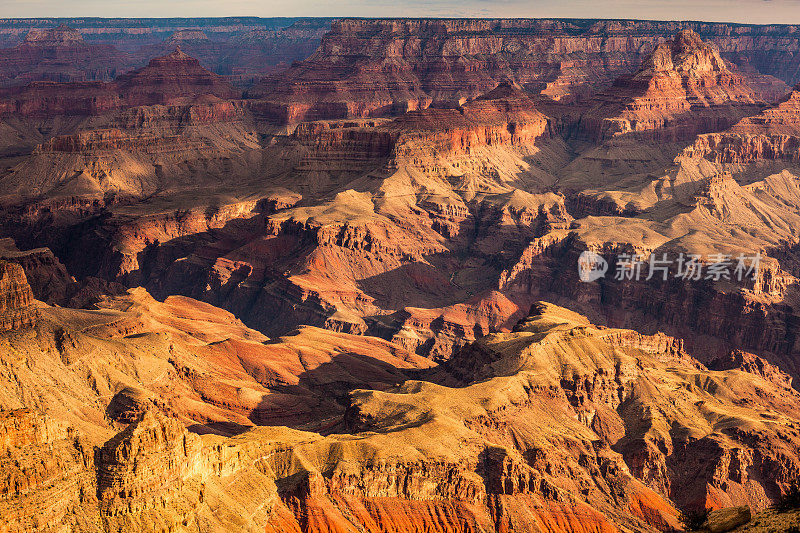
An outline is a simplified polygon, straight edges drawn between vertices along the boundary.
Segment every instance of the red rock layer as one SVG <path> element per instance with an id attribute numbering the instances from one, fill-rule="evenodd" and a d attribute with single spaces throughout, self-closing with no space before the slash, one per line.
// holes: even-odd
<path id="1" fill-rule="evenodd" d="M 82 440 L 65 424 L 27 409 L 0 411 L 0 513 L 5 530 L 13 532 L 54 530 L 66 523 L 87 531 L 95 530 L 94 520 L 85 516 L 75 518 L 75 511 L 79 509 L 91 510 L 96 504 L 95 475 L 93 469 L 93 451 L 90 445 Z"/>
<path id="2" fill-rule="evenodd" d="M 110 86 L 101 82 L 79 82 L 63 83 L 38 81 L 17 89 L 8 89 L 0 93 L 0 115 L 11 115 L 33 117 L 73 116 L 99 115 L 118 108 L 122 106 L 122 99 Z"/>
<path id="3" fill-rule="evenodd" d="M 91 531 L 211 527 L 232 531 L 255 527 L 269 531 L 546 531 L 560 532 L 669 531 L 678 526 L 676 504 L 686 510 L 744 505 L 762 508 L 785 492 L 800 463 L 800 442 L 792 430 L 800 413 L 798 393 L 761 373 L 764 366 L 711 372 L 686 353 L 678 339 L 593 326 L 584 316 L 541 302 L 509 333 L 486 336 L 460 352 L 440 369 L 419 374 L 432 381 L 410 380 L 397 372 L 419 360 L 387 341 L 306 328 L 285 338 L 268 341 L 219 309 L 180 297 L 157 303 L 139 289 L 94 311 L 46 309 L 47 321 L 26 340 L 17 334 L 11 347 L 27 364 L 5 366 L 13 374 L 0 383 L 7 401 L 35 401 L 52 413 L 50 418 L 22 409 L 0 412 L 0 505 L 11 531 L 45 531 L 60 527 Z M 298 389 L 309 387 L 308 407 L 319 419 L 324 399 L 335 395 L 348 400 L 344 421 L 328 436 L 284 427 L 295 419 L 270 419 L 274 427 L 210 423 L 225 410 L 270 403 L 269 397 L 247 381 L 247 374 L 282 398 L 275 413 L 287 413 L 305 400 Z M 51 416 L 68 417 L 82 427 L 71 429 Z M 48 346 L 51 327 L 58 325 L 56 346 Z M 389 385 L 378 388 L 369 379 L 378 377 Z M 90 359 L 92 382 L 83 375 Z M 347 389 L 336 388 L 356 376 Z"/>
<path id="4" fill-rule="evenodd" d="M 203 68 L 198 60 L 187 55 L 179 49 L 165 56 L 152 59 L 146 67 L 115 78 L 115 86 L 123 96 L 127 105 L 135 106 L 140 105 L 167 104 L 182 98 L 190 98 L 210 94 L 224 99 L 237 97 L 238 93 L 219 76 Z"/>
<path id="5" fill-rule="evenodd" d="M 684 30 L 671 41 L 658 45 L 635 74 L 619 78 L 610 89 L 599 95 L 594 108 L 581 117 L 581 129 L 592 138 L 601 140 L 628 133 L 647 134 L 661 140 L 671 141 L 690 138 L 700 133 L 725 129 L 743 116 L 756 113 L 768 102 L 776 100 L 785 94 L 785 86 L 776 88 L 749 85 L 747 75 L 730 70 L 716 48 L 702 41 L 698 35 L 690 30 Z"/>
<path id="6" fill-rule="evenodd" d="M 600 22 L 582 24 L 575 21 L 543 20 L 368 20 L 347 19 L 334 22 L 318 50 L 308 59 L 293 66 L 284 74 L 266 80 L 247 93 L 262 100 L 259 107 L 263 116 L 281 123 L 291 123 L 307 120 L 378 116 L 402 113 L 435 104 L 450 105 L 478 96 L 503 81 L 511 81 L 556 99 L 586 96 L 609 84 L 617 77 L 631 70 L 662 41 L 683 28 L 695 28 L 727 50 L 740 50 L 747 47 L 746 38 L 733 39 L 723 26 L 702 26 L 689 23 Z M 753 76 L 754 84 L 765 94 L 782 94 L 783 83 L 765 76 Z"/>

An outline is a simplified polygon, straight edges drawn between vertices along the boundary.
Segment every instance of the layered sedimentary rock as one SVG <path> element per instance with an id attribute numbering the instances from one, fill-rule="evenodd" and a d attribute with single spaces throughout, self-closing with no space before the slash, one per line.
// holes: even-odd
<path id="1" fill-rule="evenodd" d="M 141 288 L 124 295 L 101 298 L 88 310 L 42 307 L 37 329 L 24 329 L 2 340 L 4 373 L 13 378 L 1 385 L 4 408 L 34 407 L 75 424 L 102 421 L 109 427 L 128 423 L 149 408 L 156 406 L 202 432 L 230 432 L 243 425 L 286 425 L 328 430 L 342 425 L 347 393 L 354 388 L 385 388 L 408 379 L 411 370 L 429 368 L 433 363 L 385 340 L 305 327 L 272 341 L 245 326 L 228 312 L 184 297 L 169 296 L 163 304 L 154 300 Z M 89 382 L 80 377 L 84 370 L 94 376 Z M 80 412 L 93 413 L 81 422 Z M 15 303 L 8 289 L 8 305 Z M 19 389 L 13 384 L 17 378 L 23 383 Z M 26 360 L 36 367 L 26 368 Z"/>
<path id="2" fill-rule="evenodd" d="M 38 117 L 69 116 L 73 115 L 78 116 L 98 115 L 118 108 L 123 105 L 120 95 L 115 92 L 112 87 L 102 82 L 76 82 L 64 83 L 41 81 L 35 81 L 21 88 L 7 89 L 4 94 L 0 93 L 0 115 L 10 116 L 12 115 Z"/>
<path id="3" fill-rule="evenodd" d="M 237 93 L 219 76 L 203 68 L 197 59 L 191 57 L 181 51 L 179 46 L 178 49 L 162 57 L 152 59 L 147 66 L 131 73 L 120 76 L 115 79 L 115 85 L 123 96 L 127 104 L 132 106 L 141 105 L 166 104 L 181 98 L 189 98 L 205 95 L 213 95 L 224 99 L 237 97 Z"/>
<path id="4" fill-rule="evenodd" d="M 501 274 L 499 289 L 513 298 L 526 294 L 548 295 L 552 299 L 567 298 L 599 320 L 615 325 L 628 325 L 645 332 L 661 327 L 682 337 L 695 349 L 702 347 L 712 358 L 724 356 L 736 348 L 756 351 L 794 376 L 797 372 L 793 354 L 797 352 L 792 332 L 796 311 L 788 303 L 796 277 L 782 268 L 777 260 L 767 257 L 766 250 L 779 257 L 775 249 L 794 237 L 791 229 L 797 216 L 791 192 L 796 178 L 788 172 L 745 187 L 739 186 L 731 176 L 707 178 L 707 188 L 695 188 L 694 204 L 691 209 L 663 222 L 618 216 L 594 216 L 577 221 L 571 231 L 554 231 L 533 240 L 515 266 Z M 680 253 L 697 253 L 705 267 L 714 261 L 714 254 L 722 252 L 730 263 L 728 279 L 716 284 L 704 274 L 696 281 L 676 278 L 675 261 Z M 580 253 L 587 250 L 602 254 L 609 261 L 608 274 L 595 283 L 581 283 L 575 268 Z M 642 276 L 635 279 L 619 276 L 619 254 L 639 254 L 643 262 Z M 757 275 L 742 275 L 739 280 L 734 271 L 738 254 L 749 257 L 763 253 Z M 655 279 L 647 280 L 650 258 L 662 258 L 664 253 L 672 260 L 667 280 L 662 280 L 657 271 Z M 655 213 L 674 202 L 687 207 L 680 198 L 664 199 L 646 213 Z M 741 227 L 747 227 L 752 233 L 740 234 Z M 754 213 L 764 213 L 764 218 L 756 219 Z"/>
<path id="5" fill-rule="evenodd" d="M 305 59 L 315 50 L 330 23 L 330 19 L 300 19 L 288 18 L 260 19 L 250 17 L 240 18 L 194 19 L 190 18 L 162 19 L 0 19 L 0 54 L 5 60 L 0 69 L 0 85 L 17 86 L 32 81 L 109 81 L 116 76 L 146 64 L 153 57 L 159 57 L 172 52 L 178 47 L 200 60 L 205 67 L 237 84 L 248 86 L 264 75 L 287 67 L 294 61 Z"/>
<path id="6" fill-rule="evenodd" d="M 489 336 L 469 347 L 427 380 L 412 380 L 385 390 L 357 390 L 349 393 L 349 407 L 339 433 L 327 435 L 282 427 L 238 427 L 232 436 L 193 433 L 162 405 L 147 404 L 117 432 L 84 410 L 68 424 L 30 409 L 4 410 L 0 423 L 8 490 L 1 501 L 10 531 L 42 531 L 59 526 L 91 531 L 198 526 L 237 531 L 257 527 L 270 531 L 323 531 L 365 528 L 396 531 L 502 531 L 512 527 L 521 531 L 621 530 L 666 531 L 679 527 L 678 510 L 747 505 L 759 510 L 779 497 L 798 468 L 798 443 L 793 431 L 798 413 L 798 394 L 743 370 L 708 371 L 668 337 L 644 338 L 632 332 L 595 327 L 576 313 L 543 303 L 511 333 Z M 212 308 L 192 306 L 192 316 L 178 319 L 183 328 Z M 75 356 L 87 340 L 74 337 L 69 341 Z M 95 344 L 95 360 L 113 345 Z M 171 357 L 180 357 L 179 338 L 173 330 L 175 345 Z M 193 335 L 218 334 L 200 326 Z M 100 394 L 93 410 L 110 402 Z M 128 355 L 116 363 L 125 374 Z M 132 311 L 119 313 L 117 323 Z M 192 373 L 178 379 L 197 379 Z"/>
<path id="7" fill-rule="evenodd" d="M 781 160 L 794 164 L 800 156 L 800 89 L 796 87 L 791 93 L 774 107 L 768 109 L 757 115 L 745 118 L 726 131 L 700 136 L 684 153 L 689 157 L 700 157 L 719 164 L 739 166 Z"/>
<path id="8" fill-rule="evenodd" d="M 52 201 L 70 203 L 71 199 L 84 199 L 88 211 L 99 208 L 91 202 L 100 201 L 108 194 L 143 196 L 159 190 L 170 191 L 194 187 L 203 182 L 217 184 L 220 174 L 248 175 L 244 169 L 256 164 L 255 151 L 260 148 L 257 136 L 248 124 L 242 106 L 233 101 L 223 101 L 213 96 L 204 96 L 199 98 L 180 98 L 184 102 L 169 105 L 145 106 L 116 111 L 83 123 L 70 134 L 53 136 L 36 146 L 25 161 L 9 169 L 1 179 L 5 185 L 3 195 L 9 202 L 16 198 L 39 198 L 43 196 Z M 196 175 L 186 176 L 187 168 L 196 168 Z"/>
<path id="9" fill-rule="evenodd" d="M 364 317 L 409 307 L 447 307 L 493 287 L 486 277 L 449 280 L 424 263 L 426 257 L 475 272 L 484 264 L 496 271 L 492 256 L 506 246 L 521 247 L 520 234 L 529 236 L 570 219 L 558 194 L 529 194 L 511 185 L 523 181 L 535 189 L 548 180 L 546 167 L 562 149 L 549 120 L 521 88 L 506 83 L 458 109 L 420 111 L 394 120 L 326 121 L 299 125 L 289 137 L 273 140 L 264 150 L 249 129 L 248 108 L 229 101 L 199 101 L 187 106 L 146 106 L 91 120 L 77 134 L 52 137 L 3 179 L 10 192 L 36 200 L 18 211 L 32 231 L 8 224 L 30 246 L 41 235 L 79 278 L 88 275 L 118 280 L 130 285 L 146 284 L 160 297 L 179 292 L 226 307 L 269 334 L 283 334 L 296 325 L 308 324 L 361 333 L 371 327 Z M 479 259 L 449 258 L 448 241 L 462 250 L 472 245 L 474 224 L 481 226 Z M 335 190 L 359 173 L 371 175 L 365 192 Z M 92 220 L 80 237 L 69 238 L 73 225 L 99 212 L 109 215 Z M 442 330 L 443 354 L 463 343 Z M 510 317 L 504 311 L 481 326 L 504 324 Z M 204 167 L 187 180 L 184 165 L 200 166 Z M 50 232 L 54 224 L 63 228 L 63 241 Z M 415 297 L 404 301 L 397 289 L 404 287 Z M 305 207 L 292 206 L 306 195 L 310 198 Z M 142 199 L 155 191 L 162 200 Z M 59 221 L 48 218 L 56 205 Z M 395 333 L 376 326 L 389 339 Z M 199 188 L 205 197 L 192 200 Z M 554 142 L 553 150 L 538 145 Z M 75 175 L 75 165 L 87 169 Z M 476 324 L 463 324 L 471 332 Z"/>
<path id="10" fill-rule="evenodd" d="M 225 99 L 235 98 L 240 94 L 221 77 L 203 68 L 198 61 L 177 49 L 164 56 L 154 58 L 143 68 L 118 76 L 112 82 L 89 82 L 69 83 L 37 82 L 21 87 L 6 89 L 4 94 L 0 93 L 0 116 L 7 115 L 49 118 L 66 115 L 86 116 L 101 115 L 123 108 L 158 104 L 165 105 L 188 102 L 196 98 L 209 95 Z"/>
<path id="11" fill-rule="evenodd" d="M 53 28 L 30 31 L 22 42 L 11 48 L 0 48 L 0 85 L 21 85 L 33 81 L 65 82 L 99 80 L 109 81 L 118 73 L 128 70 L 135 64 L 129 55 L 116 49 L 112 45 L 87 43 L 78 31 L 64 25 Z"/>
<path id="12" fill-rule="evenodd" d="M 96 510 L 96 481 L 94 469 L 94 451 L 89 443 L 80 438 L 68 424 L 29 409 L 5 410 L 0 410 L 0 449 L 3 453 L 0 459 L 0 504 L 4 527 L 9 531 L 49 531 L 70 526 L 86 531 L 99 531 Z"/>
<path id="13" fill-rule="evenodd" d="M 658 45 L 683 29 L 694 30 L 718 46 L 729 59 L 737 61 L 750 72 L 755 71 L 747 58 L 772 40 L 776 50 L 784 47 L 780 31 L 791 32 L 792 28 L 746 28 L 735 38 L 725 24 L 712 24 L 620 21 L 504 20 L 371 20 L 345 19 L 334 23 L 317 51 L 305 61 L 293 66 L 286 74 L 267 79 L 247 94 L 264 99 L 263 115 L 279 123 L 326 118 L 364 117 L 395 114 L 432 105 L 451 105 L 483 94 L 501 81 L 512 81 L 549 97 L 567 100 L 584 97 L 608 85 L 619 76 L 633 71 Z M 780 93 L 782 84 L 768 77 L 753 75 L 753 84 L 766 94 Z M 784 71 L 766 68 L 761 73 L 779 77 L 793 69 L 788 53 L 783 59 Z M 751 63 L 768 66 L 760 56 Z"/>
<path id="14" fill-rule="evenodd" d="M 243 99 L 218 73 L 245 77 L 289 29 L 191 24 L 142 34 L 142 43 L 168 54 L 110 83 L 39 83 L 4 93 L 0 138 L 0 231 L 17 241 L 0 240 L 0 318 L 11 330 L 0 335 L 0 509 L 11 531 L 183 529 L 294 531 L 667 531 L 679 527 L 679 513 L 748 505 L 755 512 L 779 500 L 800 472 L 800 400 L 791 386 L 797 376 L 799 181 L 793 153 L 796 94 L 765 109 L 781 85 L 746 66 L 748 50 L 789 29 L 739 27 L 735 36 L 727 25 L 606 21 L 344 21 L 337 23 L 319 51 Z M 714 254 L 761 254 L 760 269 L 747 279 L 643 279 L 615 279 L 623 252 L 649 258 L 700 253 L 705 273 Z M 606 277 L 589 283 L 578 280 L 578 256 L 593 250 L 609 261 Z M 710 136 L 731 139 L 744 133 L 765 149 L 739 152 Z M 225 58 L 220 33 L 234 42 L 244 30 L 241 58 Z M 321 27 L 309 20 L 295 27 L 297 43 Z M 741 70 L 726 63 L 741 52 Z M 173 49 L 197 50 L 199 61 Z"/>
<path id="15" fill-rule="evenodd" d="M 26 278 L 24 270 L 19 265 L 0 260 L 0 330 L 4 331 L 18 329 L 34 324 L 38 313 L 33 305 L 33 295 Z"/>
<path id="16" fill-rule="evenodd" d="M 755 114 L 768 102 L 779 99 L 789 89 L 776 79 L 774 85 L 763 87 L 756 83 L 750 85 L 750 78 L 745 74 L 730 70 L 716 48 L 704 42 L 692 30 L 683 30 L 672 40 L 658 45 L 635 74 L 621 77 L 610 89 L 597 97 L 595 107 L 581 117 L 581 128 L 586 134 L 603 140 L 616 135 L 649 133 L 657 139 L 669 141 L 691 138 L 700 132 L 724 130 L 743 116 Z"/>
<path id="17" fill-rule="evenodd" d="M 72 307 L 86 307 L 92 305 L 102 297 L 111 294 L 121 294 L 125 292 L 125 288 L 121 285 L 114 283 L 110 283 L 102 279 L 94 277 L 88 277 L 79 281 L 69 274 L 66 268 L 49 248 L 40 248 L 22 251 L 18 249 L 12 239 L 0 239 L 0 260 L 10 263 L 14 263 L 22 267 L 28 284 L 35 299 L 54 305 L 60 305 Z"/>
<path id="18" fill-rule="evenodd" d="M 139 57 L 152 57 L 165 55 L 179 47 L 185 52 L 199 60 L 201 64 L 237 86 L 249 87 L 264 76 L 286 69 L 295 61 L 303 60 L 314 52 L 330 24 L 329 19 L 302 19 L 287 25 L 288 21 L 276 27 L 263 26 L 257 29 L 236 31 L 223 40 L 218 37 L 212 38 L 199 28 L 177 30 L 162 42 L 143 47 L 136 52 Z"/>

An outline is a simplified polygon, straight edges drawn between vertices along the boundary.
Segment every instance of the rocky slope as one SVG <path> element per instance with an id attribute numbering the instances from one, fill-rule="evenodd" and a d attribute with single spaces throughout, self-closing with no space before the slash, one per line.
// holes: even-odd
<path id="1" fill-rule="evenodd" d="M 520 247 L 519 235 L 532 236 L 544 228 L 569 220 L 561 197 L 551 193 L 529 194 L 513 187 L 522 180 L 537 189 L 547 177 L 548 156 L 564 151 L 546 118 L 520 89 L 506 84 L 457 110 L 427 110 L 390 121 L 320 122 L 300 125 L 288 139 L 277 141 L 271 154 L 291 155 L 285 166 L 269 169 L 235 197 L 218 197 L 213 210 L 190 204 L 187 191 L 179 199 L 166 197 L 159 211 L 153 199 L 131 206 L 106 206 L 108 217 L 94 220 L 87 235 L 50 245 L 66 253 L 65 262 L 72 271 L 148 286 L 160 297 L 180 292 L 233 310 L 250 325 L 275 336 L 303 323 L 361 333 L 371 327 L 365 318 L 410 307 L 446 307 L 471 298 L 478 307 L 494 283 L 479 270 L 498 271 L 493 256 L 507 246 Z M 465 310 L 468 316 L 486 315 L 481 327 L 503 324 L 517 311 L 513 304 L 487 305 L 488 312 Z M 86 139 L 92 144 L 52 141 L 42 148 L 63 144 L 66 153 L 100 149 L 103 141 L 95 135 Z M 88 264 L 83 251 L 92 246 L 114 251 Z M 426 262 L 464 271 L 456 279 L 444 277 Z M 457 255 L 473 246 L 477 236 L 479 253 L 471 259 Z M 41 225 L 41 212 L 29 210 L 28 224 Z M 228 174 L 229 194 L 244 185 L 246 177 L 235 184 Z M 454 339 L 452 333 L 442 349 L 452 351 Z M 364 175 L 362 185 L 350 182 L 353 175 Z M 384 325 L 375 324 L 374 329 L 392 337 Z M 475 223 L 481 227 L 479 236 L 467 228 Z M 14 175 L 29 176 L 31 171 L 21 168 Z M 474 332 L 475 323 L 463 326 Z M 172 178 L 172 187 L 183 187 Z M 168 167 L 161 167 L 166 181 Z"/>
<path id="2" fill-rule="evenodd" d="M 119 76 L 110 82 L 56 83 L 37 82 L 21 87 L 6 89 L 0 104 L 0 115 L 49 118 L 67 115 L 89 116 L 105 114 L 115 110 L 137 106 L 173 104 L 208 95 L 225 99 L 237 98 L 238 94 L 223 78 L 203 68 L 198 61 L 177 49 L 164 56 L 152 59 L 147 66 Z"/>
<path id="3" fill-rule="evenodd" d="M 134 106 L 160 104 L 167 104 L 176 99 L 210 95 L 225 99 L 235 98 L 238 94 L 221 77 L 204 69 L 197 60 L 182 52 L 179 46 L 174 52 L 151 60 L 147 66 L 128 74 L 124 74 L 115 79 L 115 86 L 122 95 L 127 105 Z"/>
<path id="4" fill-rule="evenodd" d="M 429 377 L 458 387 L 413 379 L 388 390 L 353 390 L 343 429 L 327 436 L 283 427 L 240 427 L 234 436 L 192 433 L 162 406 L 146 405 L 123 423 L 129 425 L 115 435 L 105 420 L 92 417 L 91 410 L 106 404 L 112 417 L 122 403 L 101 396 L 66 422 L 53 407 L 48 415 L 29 409 L 4 410 L 0 425 L 6 467 L 2 469 L 6 490 L 1 501 L 11 531 L 72 527 L 87 531 L 153 528 L 160 530 L 184 527 L 310 532 L 367 528 L 377 531 L 507 531 L 573 531 L 668 530 L 678 526 L 676 506 L 687 510 L 705 505 L 715 509 L 741 503 L 759 509 L 778 497 L 798 468 L 797 392 L 740 370 L 708 371 L 668 338 L 644 338 L 630 332 L 597 328 L 569 310 L 542 304 L 510 334 L 492 335 L 464 350 L 452 364 Z M 203 324 L 212 308 L 194 306 L 192 316 L 171 315 L 173 325 Z M 76 356 L 87 335 L 108 331 L 105 324 L 65 343 Z M 141 358 L 128 351 L 117 364 L 119 378 L 125 375 L 128 358 Z M 172 357 L 181 357 L 180 336 L 176 336 Z M 111 345 L 95 344 L 95 361 Z M 194 336 L 210 333 L 208 326 L 192 330 Z M 70 315 L 54 311 L 51 319 L 66 319 Z M 41 355 L 40 364 L 59 355 Z"/>
<path id="5" fill-rule="evenodd" d="M 3 409 L 32 407 L 84 429 L 99 424 L 90 434 L 104 441 L 108 432 L 132 422 L 142 411 L 155 406 L 199 432 L 233 433 L 251 425 L 284 425 L 328 431 L 343 424 L 347 392 L 355 388 L 384 388 L 406 380 L 411 370 L 431 367 L 431 362 L 385 340 L 338 333 L 306 326 L 274 341 L 247 327 L 226 311 L 183 297 L 168 297 L 163 303 L 155 301 L 141 288 L 119 296 L 102 298 L 89 310 L 41 306 L 36 328 L 21 328 L 0 338 L 5 356 L 2 362 L 4 382 L 0 385 Z M 8 288 L 8 309 L 24 310 L 22 289 L 17 289 L 16 301 Z"/>
<path id="6" fill-rule="evenodd" d="M 171 191 L 190 188 L 204 182 L 211 185 L 218 182 L 220 174 L 241 175 L 242 169 L 258 165 L 259 144 L 255 134 L 245 121 L 241 107 L 234 103 L 208 99 L 185 104 L 132 109 L 103 116 L 70 134 L 53 137 L 35 147 L 30 156 L 7 171 L 2 178 L 6 203 L 20 198 L 37 199 L 43 196 L 50 202 L 84 202 L 90 211 L 93 201 L 102 201 L 107 194 L 142 197 L 160 191 Z M 185 172 L 193 166 L 197 174 L 189 177 Z"/>
<path id="7" fill-rule="evenodd" d="M 261 157 L 256 152 L 262 147 L 248 114 L 241 103 L 233 99 L 238 93 L 220 77 L 201 67 L 197 60 L 178 51 L 152 61 L 148 66 L 118 78 L 111 83 L 34 85 L 16 91 L 14 97 L 0 105 L 9 137 L 17 141 L 16 151 L 9 154 L 8 165 L 0 177 L 4 184 L 3 196 L 12 203 L 21 199 L 41 199 L 74 209 L 95 210 L 107 200 L 114 202 L 112 195 L 139 197 L 218 181 L 223 173 L 231 180 L 250 176 Z M 28 206 L 34 212 L 44 206 Z"/>
<path id="8" fill-rule="evenodd" d="M 0 58 L 4 58 L 0 70 L 0 86 L 20 86 L 32 81 L 109 81 L 119 75 L 146 64 L 151 58 L 167 55 L 179 46 L 191 55 L 200 59 L 203 66 L 235 83 L 247 86 L 265 74 L 287 67 L 292 61 L 304 59 L 314 51 L 330 23 L 330 19 L 304 19 L 284 18 L 268 19 L 246 18 L 210 19 L 82 19 L 0 19 Z"/>
<path id="9" fill-rule="evenodd" d="M 719 25 L 585 21 L 344 21 L 338 22 L 312 59 L 291 66 L 274 92 L 241 94 L 205 64 L 224 54 L 219 33 L 235 38 L 244 26 L 175 28 L 141 37 L 160 57 L 112 82 L 44 82 L 8 89 L 0 103 L 0 236 L 0 252 L 7 331 L 0 333 L 0 480 L 0 510 L 15 530 L 132 530 L 401 531 L 652 531 L 676 528 L 679 513 L 744 505 L 756 512 L 780 498 L 798 472 L 798 361 L 800 181 L 795 155 L 796 93 L 769 105 L 782 83 L 755 73 L 746 52 L 790 30 Z M 675 279 L 646 279 L 648 260 L 697 253 L 706 274 L 715 255 L 761 254 L 760 269 L 746 279 Z M 575 265 L 590 250 L 608 262 L 606 277 L 582 283 Z M 642 279 L 616 279 L 622 253 L 642 255 Z"/>

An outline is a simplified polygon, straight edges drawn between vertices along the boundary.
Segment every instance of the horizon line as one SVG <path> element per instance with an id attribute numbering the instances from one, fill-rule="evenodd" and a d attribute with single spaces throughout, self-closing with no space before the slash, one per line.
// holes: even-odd
<path id="1" fill-rule="evenodd" d="M 73 16 L 5 17 L 0 17 L 0 23 L 12 21 L 22 21 L 73 20 L 78 19 L 104 21 L 123 20 L 133 21 L 140 20 L 173 20 L 177 21 L 241 19 L 270 20 L 290 19 L 299 20 L 447 20 L 543 20 L 576 21 L 655 22 L 667 22 L 713 24 L 724 24 L 744 26 L 793 26 L 800 27 L 800 23 L 770 22 L 753 23 L 728 20 L 678 19 L 643 18 L 629 17 L 625 18 L 611 17 L 606 18 L 590 17 L 557 17 L 548 16 L 538 17 L 522 16 L 516 17 L 454 16 L 407 17 L 397 16 L 355 16 L 351 15 L 339 16 L 291 16 L 287 15 L 273 16 L 239 15 L 183 17 L 161 16 L 113 17 L 103 16 L 71 15 Z"/>

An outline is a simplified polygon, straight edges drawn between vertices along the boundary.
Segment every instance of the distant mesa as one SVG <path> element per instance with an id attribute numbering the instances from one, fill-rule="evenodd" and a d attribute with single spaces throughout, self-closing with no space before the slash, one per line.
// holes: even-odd
<path id="1" fill-rule="evenodd" d="M 85 44 L 83 37 L 79 31 L 62 24 L 55 28 L 47 29 L 36 29 L 32 30 L 26 35 L 23 45 L 30 45 L 46 47 L 71 46 Z"/>
<path id="2" fill-rule="evenodd" d="M 187 54 L 178 46 L 175 50 L 165 55 L 151 59 L 147 66 L 117 77 L 114 81 L 107 83 L 96 82 L 48 83 L 38 82 L 10 90 L 0 102 L 0 115 L 16 114 L 22 116 L 85 115 L 99 115 L 116 109 L 146 105 L 185 103 L 187 99 L 192 100 L 210 95 L 222 99 L 240 98 L 240 92 L 232 87 L 224 78 L 204 68 L 197 59 Z"/>
<path id="3" fill-rule="evenodd" d="M 209 37 L 201 30 L 193 29 L 183 29 L 175 32 L 169 37 L 169 42 L 174 43 L 204 41 L 210 41 Z"/>

